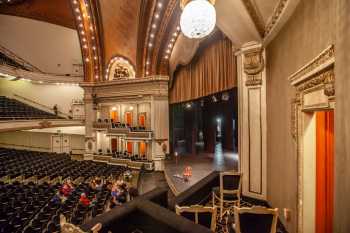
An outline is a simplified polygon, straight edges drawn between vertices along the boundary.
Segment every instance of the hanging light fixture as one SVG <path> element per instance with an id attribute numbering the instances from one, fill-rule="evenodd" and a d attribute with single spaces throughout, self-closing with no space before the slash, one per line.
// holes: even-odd
<path id="1" fill-rule="evenodd" d="M 181 15 L 180 22 L 181 31 L 183 32 L 186 37 L 191 38 L 202 38 L 208 35 L 212 32 L 215 27 L 216 21 L 216 13 L 215 9 L 213 5 L 215 4 L 215 0 L 181 0 L 180 4 L 183 11 Z"/>

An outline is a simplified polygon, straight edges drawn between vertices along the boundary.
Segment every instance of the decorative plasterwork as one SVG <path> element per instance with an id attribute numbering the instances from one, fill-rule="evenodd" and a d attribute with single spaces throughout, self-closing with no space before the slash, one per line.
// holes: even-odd
<path id="1" fill-rule="evenodd" d="M 126 59 L 122 57 L 116 56 L 111 59 L 108 65 L 108 67 L 106 71 L 105 79 L 111 81 L 111 80 L 126 79 L 135 78 L 135 70 L 131 63 Z"/>
<path id="2" fill-rule="evenodd" d="M 265 65 L 263 56 L 263 52 L 262 48 L 257 48 L 248 51 L 244 53 L 244 61 L 243 63 L 244 71 L 247 75 L 246 83 L 246 86 L 252 86 L 261 85 L 262 83 L 262 78 L 261 73 L 264 69 Z"/>
<path id="3" fill-rule="evenodd" d="M 265 26 L 264 21 L 256 5 L 250 0 L 242 0 L 242 1 L 245 6 L 245 7 L 254 23 L 256 28 L 258 31 L 261 37 L 263 37 L 265 34 Z"/>
<path id="4" fill-rule="evenodd" d="M 277 5 L 273 13 L 265 27 L 263 36 L 265 37 L 270 33 L 273 28 L 277 23 L 281 17 L 284 10 L 287 4 L 288 0 L 280 0 Z"/>
<path id="5" fill-rule="evenodd" d="M 331 102 L 334 102 L 335 98 L 335 77 L 334 68 L 335 56 L 334 45 L 332 45 L 322 52 L 315 58 L 300 69 L 289 77 L 290 82 L 294 86 L 296 91 L 296 95 L 293 99 L 291 105 L 291 133 L 294 139 L 297 139 L 298 133 L 298 113 L 299 109 L 306 110 L 311 110 L 319 108 L 328 108 L 331 106 Z M 317 101 L 310 101 L 315 103 L 311 105 L 305 104 L 305 96 L 309 95 L 317 92 Z M 322 102 L 322 97 L 328 99 L 326 102 Z M 321 90 L 323 92 L 318 92 Z"/>
<path id="6" fill-rule="evenodd" d="M 335 107 L 335 88 L 334 84 L 335 80 L 335 74 L 334 70 L 335 56 L 334 45 L 331 45 L 303 67 L 289 77 L 291 84 L 295 89 L 296 93 L 291 103 L 291 134 L 297 146 L 296 150 L 298 161 L 298 232 L 304 232 L 304 205 L 303 201 L 304 191 L 304 158 L 311 155 L 309 154 L 305 154 L 305 148 L 311 145 L 306 145 L 304 140 L 305 132 L 304 128 L 306 123 L 305 121 L 306 115 L 304 112 L 311 112 L 334 109 Z"/>
<path id="7" fill-rule="evenodd" d="M 334 45 L 330 45 L 316 57 L 304 66 L 290 76 L 288 78 L 292 84 L 294 86 L 316 73 L 320 71 L 333 64 L 334 64 L 335 60 L 335 56 Z"/>

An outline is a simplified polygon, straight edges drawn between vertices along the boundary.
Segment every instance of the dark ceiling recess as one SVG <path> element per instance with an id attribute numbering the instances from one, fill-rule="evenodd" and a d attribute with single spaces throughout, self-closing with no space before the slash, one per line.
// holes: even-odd
<path id="1" fill-rule="evenodd" d="M 0 5 L 13 5 L 22 3 L 27 0 L 0 0 Z"/>

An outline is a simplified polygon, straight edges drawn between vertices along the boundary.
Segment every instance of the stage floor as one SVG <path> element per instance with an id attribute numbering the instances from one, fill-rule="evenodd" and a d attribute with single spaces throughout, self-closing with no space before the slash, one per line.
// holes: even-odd
<path id="1" fill-rule="evenodd" d="M 165 160 L 165 168 L 164 173 L 169 186 L 175 195 L 177 195 L 186 190 L 199 181 L 214 171 L 226 171 L 231 170 L 238 171 L 238 154 L 233 152 L 224 152 L 218 148 L 215 153 L 203 153 L 195 155 L 179 155 L 178 158 L 178 165 L 177 165 L 174 157 L 169 160 Z M 181 178 L 174 177 L 174 175 L 178 173 L 181 175 L 187 165 L 192 167 L 192 176 L 188 182 L 184 182 Z"/>

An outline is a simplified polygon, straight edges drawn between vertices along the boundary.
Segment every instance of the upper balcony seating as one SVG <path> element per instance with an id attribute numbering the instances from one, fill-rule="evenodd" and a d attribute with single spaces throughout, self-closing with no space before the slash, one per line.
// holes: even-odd
<path id="1" fill-rule="evenodd" d="M 23 103 L 17 100 L 8 98 L 4 96 L 0 96 L 0 120 L 14 120 L 19 119 L 23 120 L 36 119 L 59 119 L 60 117 L 51 113 L 49 113 L 31 106 Z"/>

